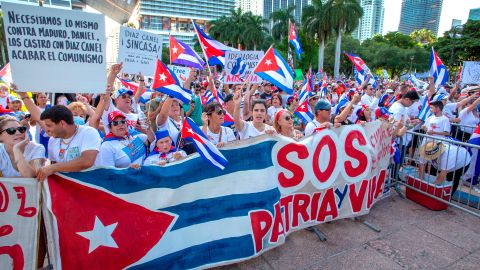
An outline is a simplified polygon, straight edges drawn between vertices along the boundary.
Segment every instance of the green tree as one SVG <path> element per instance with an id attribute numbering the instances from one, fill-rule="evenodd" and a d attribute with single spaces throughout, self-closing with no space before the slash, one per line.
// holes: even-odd
<path id="1" fill-rule="evenodd" d="M 8 63 L 8 58 L 7 60 L 5 51 L 6 47 L 6 40 L 3 21 L 3 12 L 4 11 L 0 10 L 0 49 L 2 57 L 2 63 L 1 61 L 2 66 Z"/>
<path id="2" fill-rule="evenodd" d="M 410 36 L 413 39 L 418 43 L 425 46 L 431 46 L 435 41 L 436 43 L 437 39 L 433 32 L 429 30 L 424 28 L 425 29 L 416 30 L 411 33 Z"/>
<path id="3" fill-rule="evenodd" d="M 270 19 L 273 21 L 274 25 L 273 25 L 271 33 L 273 38 L 275 42 L 281 41 L 282 39 L 288 35 L 289 20 L 290 21 L 295 24 L 295 18 L 294 20 L 293 12 L 295 8 L 294 6 L 291 6 L 286 9 L 281 9 L 272 13 L 271 14 Z"/>
<path id="4" fill-rule="evenodd" d="M 349 34 L 356 29 L 359 23 L 359 19 L 363 16 L 363 9 L 358 1 L 359 0 L 329 0 L 326 5 L 326 15 L 327 19 L 332 26 L 336 33 L 336 45 L 335 56 L 334 73 L 334 77 L 338 77 L 340 69 L 340 56 L 341 50 L 342 34 L 345 33 Z"/>
<path id="5" fill-rule="evenodd" d="M 245 28 L 243 36 L 243 40 L 246 48 L 250 49 L 257 50 L 257 46 L 262 45 L 266 37 L 267 30 L 263 25 L 268 22 L 260 16 L 254 15 L 250 12 L 244 14 L 245 18 L 244 23 L 245 21 Z"/>
<path id="6" fill-rule="evenodd" d="M 331 38 L 326 42 L 325 49 L 325 67 L 324 69 L 327 74 L 333 74 L 335 57 L 336 45 L 336 38 Z M 362 46 L 359 41 L 348 34 L 344 34 L 342 38 L 341 51 L 358 54 L 366 61 L 367 61 L 364 57 L 364 55 L 361 50 Z M 353 65 L 350 60 L 346 57 L 342 57 L 340 63 L 339 72 L 349 76 L 353 76 Z M 370 69 L 372 67 L 369 65 Z"/>
<path id="7" fill-rule="evenodd" d="M 316 37 L 319 44 L 318 51 L 318 70 L 323 70 L 324 62 L 324 57 L 325 41 L 329 38 L 332 33 L 332 28 L 329 22 L 326 18 L 326 9 L 321 0 L 313 0 L 311 5 L 308 6 L 303 9 L 302 18 L 302 22 L 303 28 L 306 34 L 311 37 Z"/>

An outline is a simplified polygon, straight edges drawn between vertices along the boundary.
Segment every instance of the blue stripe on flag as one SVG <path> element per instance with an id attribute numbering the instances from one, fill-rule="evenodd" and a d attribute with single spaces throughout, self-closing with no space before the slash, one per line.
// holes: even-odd
<path id="1" fill-rule="evenodd" d="M 226 238 L 187 248 L 156 259 L 140 265 L 130 268 L 131 269 L 189 269 L 208 264 L 225 261 L 248 257 L 254 255 L 254 247 L 252 237 L 251 235 L 245 235 L 245 236 Z"/>
<path id="2" fill-rule="evenodd" d="M 166 208 L 158 209 L 164 211 L 168 211 L 179 216 L 172 229 L 172 231 L 192 225 L 225 218 L 244 216 L 248 216 L 249 211 L 260 209 L 264 209 L 274 213 L 273 205 L 280 200 L 280 193 L 277 189 L 273 189 L 262 192 L 246 194 L 238 194 L 206 199 L 198 200 L 190 203 L 186 203 Z"/>
<path id="3" fill-rule="evenodd" d="M 264 169 L 273 166 L 271 155 L 271 150 L 276 141 L 272 140 L 245 147 L 244 151 L 228 150 L 221 150 L 221 153 L 230 161 L 223 171 L 208 169 L 196 169 L 199 168 L 204 168 L 210 165 L 201 157 L 194 158 L 188 162 L 184 162 L 165 167 L 157 166 L 143 166 L 140 170 L 132 169 L 117 170 L 104 168 L 83 172 L 63 173 L 68 177 L 74 178 L 84 182 L 102 187 L 118 194 L 125 194 L 151 188 L 176 188 L 205 179 L 211 178 L 239 171 Z"/>

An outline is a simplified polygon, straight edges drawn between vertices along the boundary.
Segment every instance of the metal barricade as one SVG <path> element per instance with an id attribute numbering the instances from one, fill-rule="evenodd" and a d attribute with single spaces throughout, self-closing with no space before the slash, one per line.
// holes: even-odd
<path id="1" fill-rule="evenodd" d="M 397 192 L 404 194 L 407 196 L 415 194 L 416 197 L 429 198 L 425 201 L 430 201 L 432 205 L 423 205 L 433 209 L 433 204 L 437 204 L 455 207 L 478 217 L 480 217 L 480 184 L 474 176 L 476 163 L 476 154 L 480 150 L 480 146 L 459 141 L 450 137 L 432 136 L 416 132 L 408 131 L 403 139 L 397 138 L 398 142 L 398 146 L 401 152 L 399 165 L 392 162 L 390 177 L 392 187 L 396 188 Z M 401 189 L 401 185 L 405 187 L 405 190 Z M 423 153 L 423 157 L 419 154 Z"/>
<path id="2" fill-rule="evenodd" d="M 469 125 L 465 125 L 458 123 L 450 123 L 451 125 L 451 133 L 452 137 L 458 140 L 466 142 L 470 136 L 474 131 L 477 127 L 475 126 Z"/>

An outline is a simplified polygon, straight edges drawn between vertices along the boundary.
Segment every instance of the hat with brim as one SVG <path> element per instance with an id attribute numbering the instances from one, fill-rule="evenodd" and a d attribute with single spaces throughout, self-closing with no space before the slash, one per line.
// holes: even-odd
<path id="1" fill-rule="evenodd" d="M 433 160 L 438 158 L 445 150 L 445 146 L 440 142 L 437 143 L 432 141 L 421 146 L 419 151 L 422 158 L 426 160 Z"/>

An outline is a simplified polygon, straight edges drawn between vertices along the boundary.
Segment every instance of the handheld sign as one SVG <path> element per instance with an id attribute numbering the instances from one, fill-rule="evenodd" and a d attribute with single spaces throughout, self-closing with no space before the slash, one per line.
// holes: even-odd
<path id="1" fill-rule="evenodd" d="M 225 69 L 226 73 L 225 82 L 227 84 L 243 84 L 247 78 L 253 84 L 258 84 L 262 82 L 261 78 L 253 73 L 254 68 L 257 66 L 258 62 L 263 58 L 264 52 L 260 51 L 227 51 L 225 55 Z"/>
<path id="2" fill-rule="evenodd" d="M 3 2 L 2 6 L 5 32 L 13 82 L 17 85 L 19 91 L 39 91 L 76 93 L 80 92 L 87 93 L 104 93 L 106 85 L 105 29 L 104 15 L 98 14 L 18 4 Z"/>
<path id="3" fill-rule="evenodd" d="M 182 85 L 183 85 L 189 76 L 190 72 L 190 68 L 188 67 L 179 66 L 175 65 L 168 65 L 168 68 L 170 68 L 176 76 Z"/>
<path id="4" fill-rule="evenodd" d="M 467 84 L 480 84 L 480 62 L 478 61 L 464 61 L 463 69 L 461 77 L 461 83 L 462 85 Z"/>
<path id="5" fill-rule="evenodd" d="M 134 29 L 126 27 L 121 27 L 120 32 L 119 49 L 118 62 L 123 62 L 123 68 L 121 72 L 135 74 L 141 73 L 144 75 L 153 76 L 155 70 L 157 58 L 161 58 L 162 50 L 162 38 L 158 35 L 144 31 Z"/>

